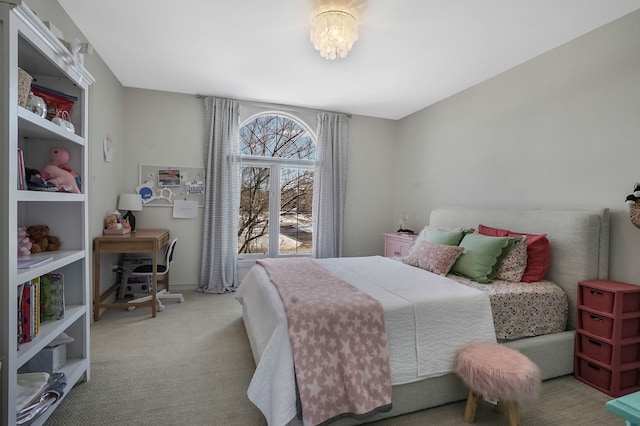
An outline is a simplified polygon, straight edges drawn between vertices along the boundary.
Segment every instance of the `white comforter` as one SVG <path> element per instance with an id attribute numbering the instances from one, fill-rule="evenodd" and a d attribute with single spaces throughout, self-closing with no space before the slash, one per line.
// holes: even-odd
<path id="1" fill-rule="evenodd" d="M 393 385 L 397 385 L 451 373 L 455 350 L 462 344 L 472 341 L 496 342 L 489 298 L 482 291 L 465 286 L 450 279 L 409 266 L 388 258 L 374 257 L 319 259 L 315 261 L 337 276 L 379 300 L 384 308 Z M 255 265 L 249 272 L 239 287 L 236 297 L 243 305 L 244 320 L 251 340 L 257 367 L 248 390 L 248 398 L 264 413 L 269 425 L 284 425 L 295 417 L 295 383 L 292 354 L 288 336 L 286 315 L 277 290 L 271 285 L 263 268 Z"/>

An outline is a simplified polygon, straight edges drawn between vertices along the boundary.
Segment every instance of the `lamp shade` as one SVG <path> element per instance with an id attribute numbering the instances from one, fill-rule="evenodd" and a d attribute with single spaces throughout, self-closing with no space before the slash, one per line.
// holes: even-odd
<path id="1" fill-rule="evenodd" d="M 358 19 L 354 14 L 347 10 L 324 10 L 317 14 L 313 19 L 310 34 L 310 38 L 315 49 L 319 51 L 322 57 L 329 60 L 346 57 L 353 45 L 358 39 Z"/>
<path id="2" fill-rule="evenodd" d="M 127 211 L 141 211 L 143 208 L 141 198 L 139 194 L 132 194 L 124 193 L 119 196 L 118 210 Z"/>

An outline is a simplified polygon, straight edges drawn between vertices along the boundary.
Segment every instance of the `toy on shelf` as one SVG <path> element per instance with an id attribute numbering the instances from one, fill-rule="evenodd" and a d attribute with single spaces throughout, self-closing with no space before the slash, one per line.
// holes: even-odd
<path id="1" fill-rule="evenodd" d="M 66 166 L 70 157 L 69 152 L 60 147 L 54 147 L 49 150 L 50 163 L 43 168 L 40 172 L 43 179 L 48 182 L 59 186 L 67 192 L 80 193 L 79 185 L 80 179 L 76 172 Z"/>
<path id="2" fill-rule="evenodd" d="M 640 229 L 640 183 L 635 183 L 633 192 L 627 196 L 625 201 L 628 206 L 629 204 L 630 212 L 630 220 L 634 226 Z"/>
<path id="3" fill-rule="evenodd" d="M 30 190 L 57 192 L 60 187 L 44 180 L 39 170 L 26 167 L 25 170 L 25 175 L 26 179 L 27 187 Z"/>
<path id="4" fill-rule="evenodd" d="M 640 200 L 640 183 L 635 183 L 633 192 L 627 196 L 625 201 L 629 206 L 633 205 L 637 202 L 636 201 Z"/>
<path id="5" fill-rule="evenodd" d="M 120 217 L 119 211 L 118 214 L 113 213 L 109 215 L 105 218 L 105 226 L 103 230 L 103 234 L 126 234 L 131 232 L 131 228 L 128 222 Z"/>
<path id="6" fill-rule="evenodd" d="M 26 256 L 31 253 L 32 243 L 27 232 L 27 227 L 18 227 L 18 256 Z"/>
<path id="7" fill-rule="evenodd" d="M 38 253 L 46 251 L 54 251 L 59 249 L 61 245 L 60 239 L 58 237 L 49 235 L 49 227 L 46 225 L 33 225 L 26 228 L 27 233 L 32 244 L 31 249 L 31 253 Z"/>

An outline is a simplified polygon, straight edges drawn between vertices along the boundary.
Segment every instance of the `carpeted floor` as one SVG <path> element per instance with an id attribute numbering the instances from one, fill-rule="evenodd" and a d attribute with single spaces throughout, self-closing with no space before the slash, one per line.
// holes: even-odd
<path id="1" fill-rule="evenodd" d="M 247 398 L 246 391 L 255 367 L 241 317 L 241 307 L 233 298 L 234 294 L 214 295 L 186 292 L 183 305 L 167 300 L 166 309 L 151 320 L 148 308 L 131 311 L 109 309 L 91 329 L 91 377 L 88 382 L 77 385 L 47 421 L 48 426 L 123 425 L 266 425 L 263 417 Z M 570 376 L 544 382 L 539 401 L 520 407 L 522 425 L 623 425 L 624 421 L 608 412 L 604 406 L 610 397 L 579 382 Z M 424 411 L 378 422 L 377 425 L 463 425 L 464 400 Z M 478 407 L 475 425 L 508 425 L 508 417 L 495 412 L 487 402 Z"/>

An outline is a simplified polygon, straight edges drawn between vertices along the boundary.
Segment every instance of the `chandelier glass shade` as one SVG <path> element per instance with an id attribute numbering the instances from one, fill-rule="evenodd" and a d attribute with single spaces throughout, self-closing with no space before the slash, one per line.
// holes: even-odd
<path id="1" fill-rule="evenodd" d="M 342 58 L 346 57 L 353 45 L 358 39 L 358 22 L 355 16 L 350 13 L 339 10 L 328 10 L 319 13 L 313 18 L 310 35 L 311 42 L 313 43 L 315 49 L 319 51 L 322 57 L 329 60 L 333 60 L 339 57 Z"/>

